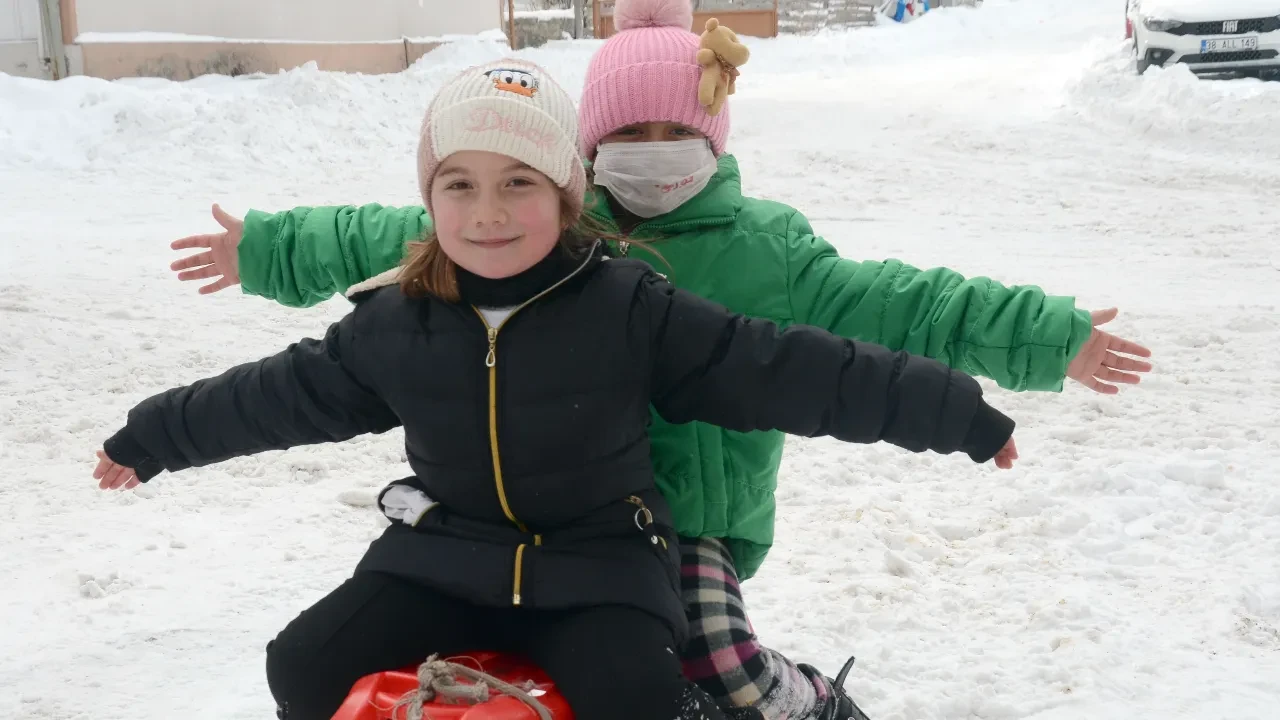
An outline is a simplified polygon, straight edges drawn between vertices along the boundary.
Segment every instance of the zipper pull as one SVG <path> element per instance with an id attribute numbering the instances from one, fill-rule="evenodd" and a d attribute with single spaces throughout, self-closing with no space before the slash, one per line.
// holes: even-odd
<path id="1" fill-rule="evenodd" d="M 487 329 L 489 346 L 485 359 L 485 366 L 489 368 L 495 367 L 496 363 L 496 349 L 497 329 L 491 327 Z"/>
<path id="2" fill-rule="evenodd" d="M 634 521 L 638 529 L 642 532 L 651 532 L 647 529 L 654 524 L 654 518 L 652 513 L 649 508 L 645 505 L 642 499 L 634 495 L 627 498 L 627 502 L 634 505 L 638 508 L 634 517 Z M 655 546 L 660 544 L 665 552 L 668 548 L 668 544 L 666 539 L 655 532 L 649 535 L 649 541 Z"/>
<path id="3" fill-rule="evenodd" d="M 634 520 L 638 529 L 644 530 L 655 522 L 652 513 L 638 496 L 633 496 L 627 497 L 627 502 L 634 505 L 638 508 L 635 514 Z M 640 521 L 643 516 L 644 522 Z"/>

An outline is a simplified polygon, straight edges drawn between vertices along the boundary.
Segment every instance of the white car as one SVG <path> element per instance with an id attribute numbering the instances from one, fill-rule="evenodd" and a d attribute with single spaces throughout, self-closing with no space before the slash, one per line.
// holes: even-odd
<path id="1" fill-rule="evenodd" d="M 1280 0 L 1126 0 L 1126 38 L 1132 38 L 1137 71 L 1141 73 L 1151 66 L 1166 66 L 1181 63 L 1197 74 L 1238 74 L 1259 75 L 1280 72 Z"/>

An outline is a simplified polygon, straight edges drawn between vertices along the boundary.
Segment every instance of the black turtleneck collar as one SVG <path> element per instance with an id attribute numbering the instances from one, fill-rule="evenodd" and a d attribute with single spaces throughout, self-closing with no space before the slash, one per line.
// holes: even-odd
<path id="1" fill-rule="evenodd" d="M 460 298 L 463 303 L 482 308 L 506 308 L 520 305 L 563 279 L 577 269 L 595 249 L 587 249 L 571 254 L 558 243 L 545 258 L 530 268 L 516 275 L 498 279 L 485 278 L 458 267 L 456 271 Z"/>

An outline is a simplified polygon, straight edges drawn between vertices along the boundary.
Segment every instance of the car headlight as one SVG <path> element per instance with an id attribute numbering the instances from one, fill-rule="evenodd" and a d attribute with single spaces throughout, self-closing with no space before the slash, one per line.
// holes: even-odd
<path id="1" fill-rule="evenodd" d="M 1181 26 L 1185 23 L 1181 21 L 1157 19 L 1151 18 L 1144 18 L 1143 22 L 1145 27 L 1149 30 L 1157 32 L 1166 32 Z"/>

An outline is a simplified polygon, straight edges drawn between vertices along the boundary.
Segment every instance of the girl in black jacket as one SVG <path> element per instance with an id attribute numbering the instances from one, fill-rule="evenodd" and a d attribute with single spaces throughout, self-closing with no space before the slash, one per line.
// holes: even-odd
<path id="1" fill-rule="evenodd" d="M 651 403 L 670 422 L 702 421 L 741 431 L 776 429 L 803 436 L 827 435 L 850 442 L 889 442 L 915 451 L 964 452 L 977 462 L 1011 463 L 1013 422 L 986 404 L 976 381 L 937 362 L 843 339 L 806 326 L 780 330 L 676 289 L 642 263 L 607 259 L 594 235 L 578 225 L 586 176 L 576 152 L 576 116 L 571 100 L 537 66 L 510 60 L 465 71 L 437 92 L 422 126 L 418 177 L 437 235 L 413 248 L 404 267 L 353 290 L 354 309 L 319 341 L 306 339 L 277 355 L 150 398 L 129 412 L 128 425 L 105 443 L 95 475 L 104 489 L 134 486 L 156 475 L 267 450 L 350 438 L 403 426 L 412 476 L 394 486 L 428 500 L 375 540 L 349 580 L 289 624 L 267 647 L 268 680 L 282 719 L 319 720 L 331 717 L 352 685 L 364 675 L 473 649 L 509 650 L 526 655 L 554 679 L 580 720 L 722 717 L 704 693 L 685 680 L 675 652 L 686 631 L 669 510 L 654 488 L 646 430 Z"/>

